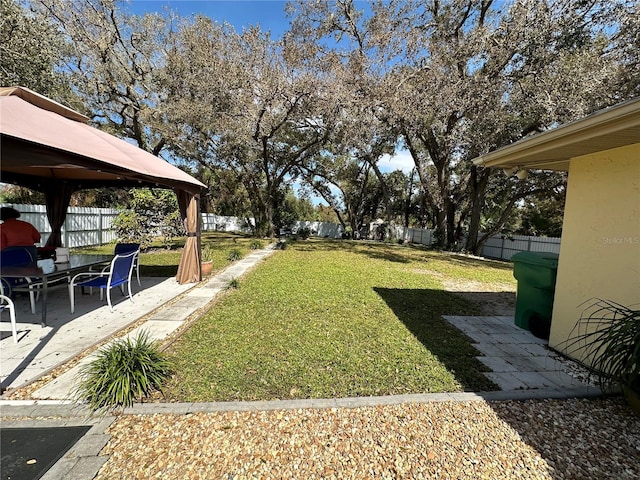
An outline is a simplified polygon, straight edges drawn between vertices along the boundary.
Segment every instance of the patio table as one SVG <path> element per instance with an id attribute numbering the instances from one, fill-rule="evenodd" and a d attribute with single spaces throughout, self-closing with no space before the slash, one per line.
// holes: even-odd
<path id="1" fill-rule="evenodd" d="M 113 259 L 113 255 L 105 255 L 71 254 L 68 262 L 62 263 L 54 263 L 53 260 L 40 260 L 37 264 L 33 264 L 17 266 L 0 267 L 0 277 L 15 278 L 21 278 L 28 277 L 42 282 L 42 307 L 41 326 L 46 327 L 47 296 L 49 283 L 71 275 L 71 274 L 89 270 L 93 266 L 108 264 Z"/>

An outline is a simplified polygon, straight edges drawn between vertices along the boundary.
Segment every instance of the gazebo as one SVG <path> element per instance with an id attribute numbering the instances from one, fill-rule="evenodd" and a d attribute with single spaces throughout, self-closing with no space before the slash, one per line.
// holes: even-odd
<path id="1" fill-rule="evenodd" d="M 180 212 L 186 228 L 187 237 L 176 277 L 179 284 L 201 281 L 200 260 L 200 232 L 199 193 L 205 185 L 173 165 L 123 140 L 102 131 L 88 124 L 89 118 L 69 108 L 24 87 L 0 87 L 0 130 L 1 182 L 19 185 L 45 193 L 47 214 L 52 230 L 46 245 L 54 247 L 62 246 L 61 232 L 72 193 L 82 189 L 105 187 L 156 187 L 173 189 L 177 195 Z"/>

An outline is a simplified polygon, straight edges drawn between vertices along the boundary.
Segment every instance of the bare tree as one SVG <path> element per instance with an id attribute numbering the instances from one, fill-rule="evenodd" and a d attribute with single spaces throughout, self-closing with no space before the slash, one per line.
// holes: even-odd
<path id="1" fill-rule="evenodd" d="M 364 66 L 363 71 L 374 73 L 381 80 L 361 98 L 399 139 L 412 156 L 425 198 L 444 246 L 453 249 L 459 233 L 465 226 L 469 231 L 467 249 L 476 250 L 480 241 L 478 234 L 488 188 L 502 190 L 512 196 L 491 193 L 492 199 L 503 198 L 503 209 L 496 220 L 507 216 L 520 197 L 549 187 L 548 182 L 533 185 L 538 175 L 514 189 L 512 182 L 491 182 L 494 172 L 474 167 L 469 160 L 481 154 L 618 101 L 620 64 L 612 53 L 611 40 L 628 14 L 622 2 L 563 0 L 521 0 L 507 3 L 490 0 L 396 0 L 371 2 L 371 15 L 357 11 L 351 0 L 320 0 L 313 2 L 297 2 L 290 8 L 295 17 L 293 32 L 305 46 L 307 55 L 335 58 L 343 64 Z M 501 221 L 492 224 L 498 229 Z"/>

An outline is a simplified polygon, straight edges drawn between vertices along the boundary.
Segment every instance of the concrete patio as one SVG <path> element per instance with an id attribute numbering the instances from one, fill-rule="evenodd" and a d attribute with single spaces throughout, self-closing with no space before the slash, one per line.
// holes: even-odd
<path id="1" fill-rule="evenodd" d="M 132 287 L 133 295 L 133 302 L 116 290 L 113 295 L 115 305 L 114 312 L 110 312 L 105 299 L 101 302 L 99 293 L 81 295 L 77 292 L 75 314 L 70 313 L 69 296 L 65 288 L 49 293 L 46 328 L 40 325 L 41 301 L 36 304 L 37 308 L 35 316 L 30 312 L 28 296 L 19 296 L 15 299 L 18 336 L 18 343 L 13 342 L 8 314 L 2 314 L 2 335 L 0 355 L 0 375 L 3 389 L 11 389 L 20 387 L 32 382 L 56 367 L 70 360 L 83 351 L 103 341 L 187 291 L 193 288 L 194 284 L 179 285 L 174 278 L 141 278 L 141 286 L 134 280 Z"/>

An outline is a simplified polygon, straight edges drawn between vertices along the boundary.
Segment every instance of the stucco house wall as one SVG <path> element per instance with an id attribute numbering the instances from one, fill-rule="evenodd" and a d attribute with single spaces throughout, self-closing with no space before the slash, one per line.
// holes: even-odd
<path id="1" fill-rule="evenodd" d="M 580 305 L 594 297 L 610 300 L 629 306 L 640 303 L 640 142 L 630 145 L 572 158 L 570 162 L 566 203 L 549 346 L 562 352 L 567 346 L 562 344 L 567 340 L 583 309 Z"/>

